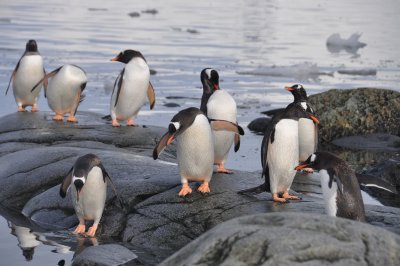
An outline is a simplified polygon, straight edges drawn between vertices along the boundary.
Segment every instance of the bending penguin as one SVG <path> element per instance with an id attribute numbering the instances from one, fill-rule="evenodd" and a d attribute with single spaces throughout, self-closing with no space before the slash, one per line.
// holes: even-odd
<path id="1" fill-rule="evenodd" d="M 114 58 L 110 61 L 117 61 L 127 64 L 115 81 L 110 104 L 112 123 L 113 127 L 119 127 L 120 125 L 118 121 L 126 120 L 126 126 L 135 126 L 134 118 L 138 113 L 140 109 L 146 102 L 146 95 L 149 100 L 151 111 L 154 107 L 155 103 L 155 95 L 153 87 L 150 81 L 150 71 L 144 56 L 139 51 L 131 50 L 126 50 L 121 52 Z"/>
<path id="2" fill-rule="evenodd" d="M 45 87 L 45 96 L 47 99 L 49 107 L 56 113 L 52 120 L 59 121 L 63 121 L 65 114 L 69 114 L 67 121 L 70 122 L 78 122 L 75 116 L 79 105 L 83 98 L 82 94 L 87 84 L 87 79 L 85 71 L 81 68 L 75 65 L 71 65 L 67 64 L 58 68 L 44 76 L 32 89 L 32 91 L 36 90 L 41 82 L 49 83 L 47 89 Z"/>
<path id="3" fill-rule="evenodd" d="M 330 153 L 326 152 L 316 152 L 310 156 L 304 163 L 294 168 L 297 170 L 307 169 L 309 171 L 318 171 L 321 180 L 321 184 L 325 205 L 326 211 L 329 216 L 334 216 L 346 218 L 364 222 L 365 220 L 365 214 L 364 205 L 358 181 L 354 172 L 345 161 Z"/>
<path id="4" fill-rule="evenodd" d="M 303 109 L 306 112 L 310 114 L 309 117 L 305 117 L 299 118 L 298 124 L 299 146 L 299 161 L 302 162 L 304 161 L 312 154 L 317 150 L 318 140 L 318 127 L 319 121 L 316 119 L 314 110 L 308 102 L 307 94 L 303 86 L 299 84 L 296 84 L 289 87 L 284 87 L 291 92 L 294 97 L 294 101 L 288 106 L 296 105 Z"/>
<path id="5" fill-rule="evenodd" d="M 7 95 L 11 82 L 12 82 L 13 91 L 14 97 L 18 107 L 18 112 L 24 112 L 27 106 L 32 106 L 31 112 L 38 112 L 37 103 L 38 98 L 42 85 L 41 81 L 38 85 L 39 89 L 33 92 L 31 91 L 32 87 L 40 81 L 44 77 L 46 73 L 44 67 L 43 60 L 38 50 L 37 44 L 35 40 L 29 40 L 26 44 L 26 49 L 24 53 L 18 62 L 11 76 L 6 92 Z M 46 83 L 42 84 L 46 87 L 47 85 Z"/>
<path id="6" fill-rule="evenodd" d="M 197 190 L 203 193 L 210 193 L 209 183 L 213 172 L 214 152 L 213 138 L 211 128 L 215 130 L 228 130 L 243 135 L 243 129 L 236 124 L 226 121 L 221 121 L 217 120 L 209 122 L 206 116 L 197 108 L 192 107 L 183 110 L 174 116 L 169 124 L 168 131 L 161 138 L 159 142 L 155 147 L 153 153 L 153 158 L 156 159 L 166 146 L 170 144 L 176 137 L 177 141 L 177 157 L 179 172 L 181 176 L 182 188 L 179 193 L 179 196 L 185 196 L 193 192 L 188 183 L 190 181 L 197 181 L 203 183 Z"/>
<path id="7" fill-rule="evenodd" d="M 219 73 L 215 70 L 210 68 L 206 68 L 201 71 L 200 79 L 203 85 L 203 92 L 200 110 L 211 120 L 224 120 L 232 123 L 237 124 L 237 110 L 236 103 L 232 96 L 227 92 L 223 90 L 220 90 L 219 83 Z M 234 150 L 236 153 L 239 149 L 240 145 L 240 135 L 227 131 L 213 131 L 214 141 L 214 164 L 218 166 L 217 172 L 229 174 L 233 172 L 226 169 L 224 165 L 231 147 L 233 143 L 235 143 Z"/>
<path id="8" fill-rule="evenodd" d="M 60 197 L 65 198 L 66 194 L 70 187 L 73 205 L 79 220 L 79 224 L 74 231 L 75 234 L 84 234 L 86 230 L 85 224 L 85 220 L 94 220 L 93 225 L 89 229 L 86 235 L 94 237 L 104 209 L 106 199 L 107 183 L 108 181 L 110 183 L 121 206 L 123 206 L 123 203 L 116 190 L 114 183 L 97 156 L 93 154 L 87 154 L 78 158 L 73 166 L 63 180 L 60 189 Z"/>

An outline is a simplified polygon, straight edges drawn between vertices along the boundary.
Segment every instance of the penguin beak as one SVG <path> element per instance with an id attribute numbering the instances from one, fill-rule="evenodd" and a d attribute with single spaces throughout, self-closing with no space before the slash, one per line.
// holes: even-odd
<path id="1" fill-rule="evenodd" d="M 285 86 L 285 89 L 289 91 L 293 91 L 296 89 L 288 86 Z"/>
<path id="2" fill-rule="evenodd" d="M 311 115 L 310 116 L 310 117 L 315 123 L 320 124 L 320 122 L 315 116 Z"/>
<path id="3" fill-rule="evenodd" d="M 175 138 L 175 134 L 172 134 L 169 138 L 167 142 L 167 145 L 170 145 L 174 139 Z"/>
<path id="4" fill-rule="evenodd" d="M 311 164 L 301 164 L 295 167 L 296 172 L 297 171 L 302 170 L 302 169 L 307 168 L 312 169 L 310 165 Z"/>
<path id="5" fill-rule="evenodd" d="M 112 61 L 118 61 L 119 59 L 118 55 L 117 57 L 115 57 L 109 60 Z"/>
<path id="6" fill-rule="evenodd" d="M 214 88 L 215 90 L 219 90 L 219 85 L 218 84 L 214 84 Z"/>
<path id="7" fill-rule="evenodd" d="M 80 193 L 81 193 L 81 189 L 77 189 L 77 201 L 79 201 Z"/>

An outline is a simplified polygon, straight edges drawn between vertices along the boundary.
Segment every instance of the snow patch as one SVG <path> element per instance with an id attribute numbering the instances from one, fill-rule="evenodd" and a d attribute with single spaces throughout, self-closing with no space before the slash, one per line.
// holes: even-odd
<path id="1" fill-rule="evenodd" d="M 339 52 L 343 49 L 350 53 L 356 53 L 359 48 L 362 48 L 366 46 L 366 43 L 363 43 L 359 41 L 359 37 L 360 38 L 362 34 L 360 33 L 354 33 L 347 39 L 341 38 L 340 34 L 336 33 L 328 37 L 326 44 L 329 51 L 333 53 L 335 53 Z"/>

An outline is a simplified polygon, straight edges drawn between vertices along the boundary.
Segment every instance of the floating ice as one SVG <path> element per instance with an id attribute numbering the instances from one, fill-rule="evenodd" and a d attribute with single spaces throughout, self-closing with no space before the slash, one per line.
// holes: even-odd
<path id="1" fill-rule="evenodd" d="M 359 41 L 360 36 L 362 35 L 359 33 L 354 33 L 347 39 L 342 39 L 340 35 L 341 34 L 335 33 L 328 37 L 326 44 L 329 51 L 333 53 L 337 53 L 341 51 L 343 49 L 350 53 L 355 54 L 359 48 L 362 48 L 366 46 L 366 44 Z"/>
<path id="2" fill-rule="evenodd" d="M 319 77 L 317 76 L 324 75 L 332 75 L 332 73 L 328 73 L 321 71 L 317 65 L 317 64 L 306 62 L 305 63 L 297 64 L 290 66 L 278 66 L 274 65 L 270 67 L 263 67 L 259 69 L 246 71 L 237 71 L 238 74 L 245 75 L 267 76 L 276 77 L 289 77 L 303 80 L 310 79 L 308 78 L 315 79 Z"/>

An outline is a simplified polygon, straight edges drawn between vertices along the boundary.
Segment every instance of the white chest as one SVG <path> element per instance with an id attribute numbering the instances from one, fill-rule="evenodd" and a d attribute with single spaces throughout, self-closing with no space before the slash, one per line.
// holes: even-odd
<path id="1" fill-rule="evenodd" d="M 327 171 L 322 169 L 319 173 L 321 181 L 321 187 L 322 189 L 325 206 L 326 211 L 329 216 L 336 216 L 337 210 L 337 186 L 336 182 L 332 182 L 332 185 L 330 189 L 329 186 L 329 175 Z"/>

